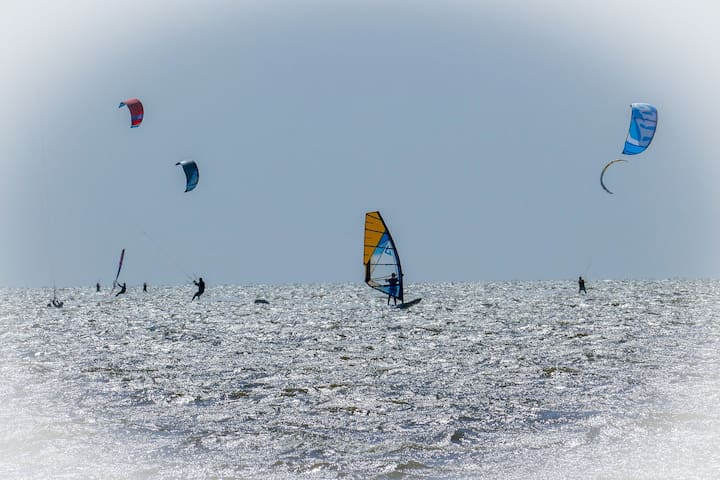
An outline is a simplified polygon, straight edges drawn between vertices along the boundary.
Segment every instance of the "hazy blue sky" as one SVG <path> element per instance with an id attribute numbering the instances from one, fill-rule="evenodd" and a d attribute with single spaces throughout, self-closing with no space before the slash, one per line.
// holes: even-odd
<path id="1" fill-rule="evenodd" d="M 720 8 L 712 1 L 380 1 L 126 1 L 121 2 L 17 0 L 0 6 L 0 55 L 4 104 L 0 125 L 0 223 L 0 286 L 110 284 L 121 247 L 128 248 L 123 278 L 130 283 L 185 283 L 190 275 L 203 275 L 210 284 L 362 281 L 362 231 L 365 211 L 381 210 L 399 246 L 407 281 L 591 278 L 717 277 L 720 273 L 717 127 L 720 35 L 715 28 Z M 605 180 L 616 195 L 608 195 L 599 186 L 599 170 L 622 151 L 631 102 L 652 102 L 659 110 L 659 130 L 648 152 L 610 170 Z M 116 107 L 121 100 L 136 96 L 143 100 L 147 116 L 140 129 L 129 129 L 129 113 Z M 201 182 L 195 192 L 184 194 L 181 159 L 197 160 Z"/>

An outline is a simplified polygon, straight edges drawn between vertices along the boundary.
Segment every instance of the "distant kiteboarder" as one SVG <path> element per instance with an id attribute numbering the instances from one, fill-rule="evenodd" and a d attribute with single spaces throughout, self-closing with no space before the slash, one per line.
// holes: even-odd
<path id="1" fill-rule="evenodd" d="M 100 282 L 96 283 L 96 292 L 100 292 L 100 285 L 99 283 Z"/>
<path id="2" fill-rule="evenodd" d="M 48 307 L 51 307 L 62 308 L 64 304 L 64 302 L 59 300 L 55 297 L 54 296 L 49 304 L 48 302 Z"/>
<path id="3" fill-rule="evenodd" d="M 192 302 L 196 298 L 200 299 L 200 296 L 204 293 L 205 287 L 205 283 L 201 276 L 198 280 L 199 281 L 193 281 L 194 284 L 198 287 L 198 291 L 194 294 L 191 300 Z"/>
<path id="4" fill-rule="evenodd" d="M 62 308 L 64 302 L 60 300 L 59 299 L 58 301 L 56 288 L 54 286 L 53 291 L 53 296 L 51 300 L 47 305 L 47 307 L 51 307 Z"/>
<path id="5" fill-rule="evenodd" d="M 143 292 L 146 292 L 146 294 L 148 290 L 147 289 L 147 284 L 145 281 L 143 284 Z"/>
<path id="6" fill-rule="evenodd" d="M 126 292 L 126 283 L 121 283 L 123 284 L 118 284 L 120 287 L 121 288 L 119 292 L 115 295 L 116 297 L 122 294 L 125 294 Z"/>
<path id="7" fill-rule="evenodd" d="M 578 293 L 583 293 L 587 294 L 586 288 L 585 285 L 585 280 L 581 277 L 583 276 L 579 276 L 578 281 L 578 285 L 579 289 Z"/>

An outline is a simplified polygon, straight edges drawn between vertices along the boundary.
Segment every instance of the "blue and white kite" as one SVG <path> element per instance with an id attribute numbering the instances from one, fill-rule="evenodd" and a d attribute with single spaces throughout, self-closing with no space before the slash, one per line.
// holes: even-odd
<path id="1" fill-rule="evenodd" d="M 622 154 L 627 155 L 635 155 L 644 152 L 650 144 L 654 136 L 656 130 L 658 117 L 657 109 L 652 105 L 645 103 L 631 103 L 632 112 L 629 129 Z M 602 188 L 608 193 L 614 193 L 608 189 L 604 182 L 604 176 L 608 168 L 612 165 L 621 162 L 628 162 L 624 159 L 618 159 L 608 162 L 601 171 L 600 180 Z"/>
<path id="2" fill-rule="evenodd" d="M 633 155 L 641 153 L 649 146 L 654 136 L 656 129 L 658 117 L 657 109 L 652 105 L 645 103 L 631 103 L 632 111 L 632 115 L 628 134 L 622 154 Z"/>

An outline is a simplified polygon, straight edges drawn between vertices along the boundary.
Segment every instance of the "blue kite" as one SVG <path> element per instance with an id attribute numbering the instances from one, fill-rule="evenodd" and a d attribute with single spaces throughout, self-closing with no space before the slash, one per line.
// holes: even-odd
<path id="1" fill-rule="evenodd" d="M 628 155 L 633 155 L 641 153 L 647 149 L 653 138 L 657 127 L 658 115 L 657 109 L 652 105 L 645 103 L 631 103 L 632 113 L 627 139 L 622 153 Z"/>
<path id="2" fill-rule="evenodd" d="M 195 161 L 191 160 L 184 160 L 175 164 L 182 166 L 183 169 L 186 176 L 186 187 L 185 192 L 188 192 L 192 190 L 197 186 L 199 179 L 199 172 L 198 167 Z"/>

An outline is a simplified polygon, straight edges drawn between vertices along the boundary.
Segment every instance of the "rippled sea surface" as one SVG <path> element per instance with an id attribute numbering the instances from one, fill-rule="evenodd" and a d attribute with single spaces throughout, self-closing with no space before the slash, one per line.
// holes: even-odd
<path id="1" fill-rule="evenodd" d="M 422 302 L 406 311 L 386 306 L 385 298 L 361 284 L 210 287 L 200 302 L 190 303 L 192 287 L 151 287 L 147 295 L 134 288 L 120 298 L 88 289 L 63 289 L 64 309 L 45 307 L 52 291 L 36 289 L 0 289 L 0 478 L 25 479 L 401 478 L 574 479 L 720 478 L 720 281 L 591 281 L 587 295 L 579 295 L 573 282 L 410 284 L 408 298 L 423 297 Z"/>

